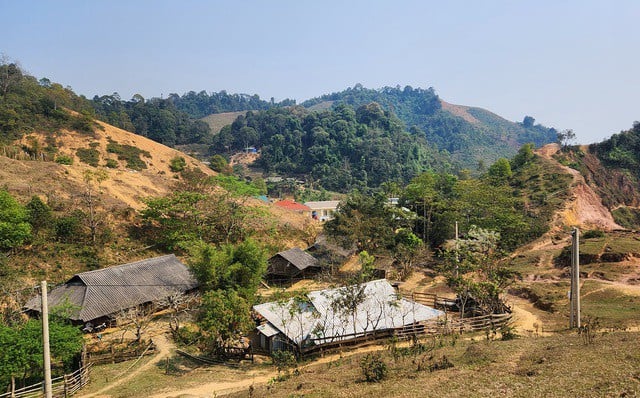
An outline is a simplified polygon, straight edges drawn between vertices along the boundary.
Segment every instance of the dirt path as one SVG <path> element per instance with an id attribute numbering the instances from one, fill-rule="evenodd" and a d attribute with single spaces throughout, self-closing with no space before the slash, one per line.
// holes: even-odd
<path id="1" fill-rule="evenodd" d="M 559 144 L 548 144 L 537 150 L 536 153 L 548 160 L 554 163 L 564 171 L 573 176 L 573 182 L 570 189 L 573 196 L 572 200 L 568 201 L 564 210 L 558 213 L 559 219 L 554 221 L 554 225 L 558 222 L 568 226 L 593 227 L 606 230 L 624 229 L 615 222 L 611 213 L 602 203 L 601 199 L 586 182 L 584 178 L 580 172 L 567 166 L 563 165 L 558 162 L 553 157 L 560 149 Z"/>
<path id="2" fill-rule="evenodd" d="M 508 304 L 512 307 L 513 320 L 513 324 L 519 335 L 526 336 L 536 335 L 539 336 L 547 336 L 551 334 L 550 332 L 544 330 L 544 325 L 543 323 L 534 312 L 535 310 L 532 303 L 527 300 L 514 296 L 508 296 Z"/>
<path id="3" fill-rule="evenodd" d="M 104 393 L 115 387 L 122 385 L 132 379 L 142 372 L 152 367 L 170 355 L 172 348 L 174 348 L 173 344 L 162 333 L 153 337 L 153 341 L 156 347 L 157 353 L 149 362 L 132 371 L 126 376 L 119 378 L 101 389 L 93 393 L 79 396 L 79 398 L 105 397 L 109 397 L 109 395 Z"/>
<path id="4" fill-rule="evenodd" d="M 278 375 L 277 371 L 250 371 L 242 380 L 224 381 L 214 381 L 194 387 L 171 391 L 165 391 L 151 396 L 150 398 L 207 398 L 215 396 L 224 395 L 240 391 L 247 390 L 253 385 L 265 384 Z M 383 343 L 349 350 L 342 353 L 330 354 L 297 368 L 301 370 L 309 367 L 328 363 L 336 361 L 340 359 L 358 354 L 382 350 L 386 349 Z M 399 346 L 408 345 L 411 342 L 400 342 Z"/>

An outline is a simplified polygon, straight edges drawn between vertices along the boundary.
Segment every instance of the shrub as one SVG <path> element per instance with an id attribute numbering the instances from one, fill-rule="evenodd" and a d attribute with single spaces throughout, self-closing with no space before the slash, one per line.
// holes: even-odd
<path id="1" fill-rule="evenodd" d="M 76 154 L 81 161 L 97 168 L 99 161 L 99 155 L 100 155 L 99 151 L 93 148 L 88 149 L 84 148 L 81 148 L 76 151 Z"/>
<path id="2" fill-rule="evenodd" d="M 138 171 L 148 168 L 146 164 L 140 157 L 142 155 L 148 158 L 152 158 L 149 152 L 130 145 L 119 144 L 111 139 L 107 145 L 107 152 L 116 154 L 119 160 L 126 160 L 126 167 Z"/>
<path id="3" fill-rule="evenodd" d="M 170 164 L 169 166 L 171 171 L 174 172 L 179 172 L 184 170 L 186 166 L 186 160 L 181 156 L 176 156 L 170 160 Z"/>
<path id="4" fill-rule="evenodd" d="M 585 239 L 594 238 L 603 238 L 606 236 L 605 235 L 604 231 L 600 230 L 589 230 L 584 233 L 582 237 Z"/>
<path id="5" fill-rule="evenodd" d="M 292 352 L 284 350 L 280 350 L 272 352 L 272 360 L 278 371 L 279 372 L 284 371 L 288 371 L 288 369 L 295 366 L 297 362 L 295 356 Z"/>
<path id="6" fill-rule="evenodd" d="M 360 362 L 360 366 L 364 377 L 367 382 L 378 382 L 384 379 L 387 375 L 388 371 L 386 363 L 382 360 L 380 355 L 371 354 L 367 354 Z"/>
<path id="7" fill-rule="evenodd" d="M 109 168 L 110 168 L 114 169 L 118 167 L 118 163 L 117 160 L 113 159 L 107 159 L 106 162 L 105 166 Z"/>
<path id="8" fill-rule="evenodd" d="M 67 155 L 60 155 L 55 158 L 55 162 L 59 164 L 66 165 L 72 165 L 73 163 L 73 159 L 71 156 Z"/>

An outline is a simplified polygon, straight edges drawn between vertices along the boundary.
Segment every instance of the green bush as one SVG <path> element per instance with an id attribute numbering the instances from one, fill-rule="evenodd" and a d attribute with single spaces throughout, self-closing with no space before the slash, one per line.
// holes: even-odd
<path id="1" fill-rule="evenodd" d="M 179 172 L 185 169 L 186 165 L 186 160 L 181 156 L 176 156 L 170 160 L 170 170 L 173 172 Z"/>
<path id="2" fill-rule="evenodd" d="M 141 155 L 151 159 L 151 155 L 149 152 L 130 145 L 123 144 L 119 144 L 111 139 L 107 145 L 107 152 L 116 154 L 119 160 L 123 160 L 126 161 L 126 167 L 138 171 L 148 168 L 146 164 L 140 157 Z"/>
<path id="3" fill-rule="evenodd" d="M 382 380 L 386 377 L 388 373 L 388 369 L 386 363 L 382 359 L 380 355 L 374 354 L 367 354 L 360 362 L 360 366 L 364 377 L 367 382 L 378 382 Z"/>
<path id="4" fill-rule="evenodd" d="M 118 167 L 118 163 L 117 160 L 113 159 L 107 159 L 106 162 L 105 166 L 113 169 Z"/>
<path id="5" fill-rule="evenodd" d="M 72 165 L 73 163 L 73 159 L 71 156 L 67 155 L 60 155 L 55 158 L 55 162 L 59 164 L 66 165 Z"/>
<path id="6" fill-rule="evenodd" d="M 604 238 L 605 236 L 605 232 L 601 230 L 589 230 L 584 233 L 582 237 L 585 239 L 596 238 Z"/>
<path id="7" fill-rule="evenodd" d="M 76 154 L 81 161 L 92 166 L 97 167 L 99 163 L 100 154 L 98 150 L 92 148 L 88 149 L 84 148 L 81 148 L 76 151 Z"/>

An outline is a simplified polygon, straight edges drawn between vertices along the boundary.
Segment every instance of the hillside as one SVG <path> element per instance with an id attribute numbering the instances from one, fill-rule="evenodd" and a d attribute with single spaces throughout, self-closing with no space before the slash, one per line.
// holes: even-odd
<path id="1" fill-rule="evenodd" d="M 358 84 L 343 91 L 324 95 L 305 101 L 301 105 L 311 109 L 325 109 L 329 106 L 334 107 L 340 104 L 346 104 L 355 108 L 374 102 L 380 104 L 384 109 L 393 113 L 404 123 L 407 129 L 417 129 L 426 138 L 429 143 L 452 154 L 452 159 L 460 163 L 463 167 L 475 170 L 479 161 L 490 164 L 500 157 L 508 158 L 514 155 L 522 144 L 531 143 L 539 147 L 556 140 L 557 131 L 535 123 L 535 119 L 528 116 L 524 118 L 522 123 L 510 122 L 484 109 L 451 104 L 438 97 L 433 88 L 425 89 L 406 87 L 384 87 L 380 89 L 367 89 Z"/>
<path id="2" fill-rule="evenodd" d="M 157 196 L 167 194 L 175 182 L 176 173 L 170 170 L 171 160 L 177 157 L 185 158 L 187 167 L 198 169 L 207 174 L 214 175 L 213 171 L 198 161 L 178 151 L 146 138 L 109 125 L 98 121 L 102 129 L 96 129 L 93 134 L 80 133 L 76 131 L 61 131 L 54 139 L 58 156 L 65 155 L 73 159 L 73 165 L 61 165 L 53 162 L 23 161 L 0 158 L 4 165 L 0 171 L 0 177 L 11 192 L 22 192 L 26 195 L 36 194 L 45 197 L 61 195 L 65 196 L 84 191 L 80 187 L 85 186 L 83 172 L 97 169 L 82 161 L 78 155 L 78 150 L 96 150 L 98 164 L 107 174 L 107 178 L 100 186 L 105 201 L 111 205 L 120 208 L 130 207 L 138 210 L 143 206 L 142 199 L 149 196 Z M 137 148 L 142 152 L 136 156 L 145 165 L 137 170 L 127 167 L 127 159 L 118 160 L 118 155 L 107 150 L 110 143 Z M 33 147 L 35 142 L 42 148 L 46 148 L 49 134 L 45 133 L 32 133 L 19 140 L 22 146 Z M 104 167 L 110 158 L 114 162 L 112 167 Z"/>
<path id="3" fill-rule="evenodd" d="M 239 111 L 235 112 L 227 112 L 217 113 L 211 114 L 202 118 L 201 120 L 208 124 L 211 130 L 211 133 L 214 135 L 220 132 L 223 127 L 229 125 L 235 121 L 240 115 L 244 116 L 246 113 L 246 111 Z"/>

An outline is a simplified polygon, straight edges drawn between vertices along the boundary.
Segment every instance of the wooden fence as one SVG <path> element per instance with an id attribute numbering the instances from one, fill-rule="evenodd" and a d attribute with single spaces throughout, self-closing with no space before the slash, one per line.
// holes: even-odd
<path id="1" fill-rule="evenodd" d="M 89 382 L 89 374 L 92 366 L 91 362 L 70 374 L 66 374 L 62 376 L 52 379 L 52 393 L 53 397 L 64 398 L 70 397 L 77 392 Z M 39 398 L 44 396 L 44 384 L 41 382 L 29 386 L 18 389 L 12 387 L 10 391 L 0 394 L 0 398 Z"/>
<path id="2" fill-rule="evenodd" d="M 108 351 L 93 353 L 89 352 L 85 355 L 87 361 L 97 365 L 113 363 L 117 363 L 129 360 L 135 359 L 142 355 L 150 355 L 155 353 L 155 346 L 152 342 L 150 346 L 136 345 L 135 347 L 124 350 L 117 350 L 112 345 Z"/>
<path id="3" fill-rule="evenodd" d="M 311 339 L 313 345 L 301 348 L 299 353 L 302 357 L 320 352 L 322 353 L 350 347 L 358 346 L 358 347 L 375 344 L 379 344 L 380 340 L 394 338 L 401 340 L 411 339 L 416 336 L 473 332 L 485 330 L 494 330 L 498 329 L 509 322 L 513 316 L 509 313 L 503 314 L 492 314 L 461 319 L 452 319 L 447 316 L 439 319 L 420 322 L 398 328 L 367 332 L 368 333 L 347 334 L 337 337 L 335 341 L 326 342 L 325 339 Z"/>

